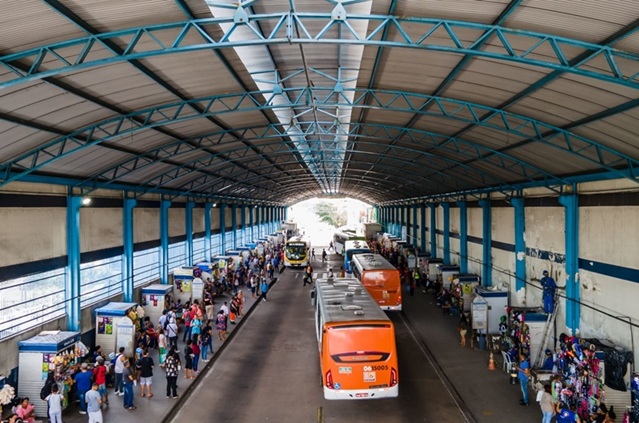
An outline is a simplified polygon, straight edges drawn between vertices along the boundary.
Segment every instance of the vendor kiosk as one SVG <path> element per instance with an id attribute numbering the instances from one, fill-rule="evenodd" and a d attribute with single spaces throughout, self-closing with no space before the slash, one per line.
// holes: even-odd
<path id="1" fill-rule="evenodd" d="M 471 274 L 457 274 L 453 276 L 453 289 L 456 290 L 463 300 L 464 307 L 463 311 L 467 312 L 471 310 L 471 305 L 472 301 L 475 296 L 475 288 L 479 286 L 481 280 L 480 276 Z"/>
<path id="2" fill-rule="evenodd" d="M 428 257 L 428 264 L 427 262 L 429 279 L 432 283 L 437 281 L 438 271 L 438 265 L 443 264 L 443 259 L 439 258 L 434 258 L 430 257 L 429 259 Z"/>
<path id="3" fill-rule="evenodd" d="M 194 267 L 188 266 L 182 266 L 184 267 L 179 267 L 173 270 L 172 275 L 172 280 L 174 297 L 177 302 L 178 298 L 183 304 L 188 301 L 192 301 L 192 286 L 194 278 Z"/>
<path id="4" fill-rule="evenodd" d="M 228 256 L 232 261 L 232 270 L 234 271 L 238 269 L 241 264 L 243 260 L 242 253 L 238 250 L 227 250 L 226 252 L 226 256 Z"/>
<path id="5" fill-rule="evenodd" d="M 104 354 L 108 356 L 111 353 L 117 353 L 120 347 L 125 347 L 125 355 L 132 357 L 135 350 L 135 337 L 136 331 L 139 326 L 139 320 L 136 311 L 138 303 L 112 302 L 102 307 L 95 309 L 96 323 L 96 345 L 100 345 Z"/>
<path id="6" fill-rule="evenodd" d="M 506 308 L 508 305 L 508 291 L 498 291 L 490 290 L 479 286 L 475 288 L 475 293 L 487 303 L 487 314 L 486 325 L 487 334 L 491 335 L 499 333 L 499 329 L 500 317 L 506 315 Z M 474 303 L 477 298 L 475 298 Z"/>
<path id="7" fill-rule="evenodd" d="M 217 266 L 220 271 L 227 268 L 226 267 L 227 265 L 230 257 L 229 256 L 221 255 L 223 256 L 218 256 L 214 257 L 212 261 L 214 266 Z"/>
<path id="8" fill-rule="evenodd" d="M 169 308 L 172 301 L 173 285 L 159 284 L 153 284 L 142 288 L 141 292 L 142 298 L 141 303 L 145 313 L 145 317 L 148 316 L 153 324 L 157 325 L 160 317 L 162 316 L 164 310 Z"/>
<path id="9" fill-rule="evenodd" d="M 49 371 L 52 371 L 60 389 L 60 393 L 63 397 L 63 409 L 67 407 L 69 403 L 68 395 L 72 382 L 73 366 L 81 361 L 82 357 L 88 353 L 88 349 L 80 342 L 80 332 L 46 331 L 26 340 L 18 342 L 19 357 L 18 392 L 18 397 L 28 397 L 34 399 L 31 403 L 35 406 L 35 415 L 41 417 L 47 417 L 47 404 L 39 399 L 40 392 L 45 383 Z"/>
<path id="10" fill-rule="evenodd" d="M 442 278 L 442 284 L 445 289 L 450 290 L 452 281 L 454 276 L 460 272 L 460 267 L 457 265 L 448 265 L 441 263 L 436 266 Z"/>

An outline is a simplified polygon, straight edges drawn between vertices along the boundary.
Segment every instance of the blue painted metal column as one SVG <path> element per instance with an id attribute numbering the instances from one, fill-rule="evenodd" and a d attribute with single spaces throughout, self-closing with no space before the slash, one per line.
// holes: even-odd
<path id="1" fill-rule="evenodd" d="M 467 210 L 467 205 L 466 201 L 458 201 L 457 204 L 459 208 L 460 222 L 460 272 L 463 274 L 468 273 L 468 233 Z"/>
<path id="2" fill-rule="evenodd" d="M 421 219 L 420 220 L 420 252 L 426 253 L 426 225 L 425 208 L 426 210 L 425 204 L 421 203 L 420 206 Z"/>
<path id="3" fill-rule="evenodd" d="M 226 251 L 226 224 L 225 220 L 226 208 L 226 204 L 221 203 L 219 208 L 220 234 L 220 251 L 221 255 L 225 255 Z"/>
<path id="4" fill-rule="evenodd" d="M 231 208 L 232 210 L 231 222 L 232 226 L 232 240 L 233 250 L 236 250 L 238 245 L 237 244 L 237 204 L 233 203 Z"/>
<path id="5" fill-rule="evenodd" d="M 444 201 L 441 205 L 443 210 L 443 259 L 445 264 L 451 264 L 450 249 L 450 203 Z"/>
<path id="6" fill-rule="evenodd" d="M 482 284 L 487 287 L 492 285 L 492 257 L 491 253 L 492 241 L 492 217 L 490 200 L 480 200 L 479 204 L 482 208 L 482 242 L 483 250 L 482 261 L 483 259 L 482 268 Z"/>
<path id="7" fill-rule="evenodd" d="M 254 223 L 254 219 L 255 207 L 250 205 L 249 210 L 249 219 L 250 233 L 250 237 L 249 242 L 254 242 L 255 240 Z"/>
<path id="8" fill-rule="evenodd" d="M 240 239 L 241 246 L 245 246 L 246 242 L 247 242 L 246 237 L 246 214 L 247 206 L 243 204 L 241 207 L 241 227 L 242 225 L 241 234 L 241 241 Z"/>
<path id="9" fill-rule="evenodd" d="M 136 199 L 130 198 L 125 198 L 123 205 L 123 249 L 121 269 L 122 273 L 123 293 L 123 298 L 124 302 L 133 302 L 134 282 L 134 260 L 133 256 L 134 248 L 134 234 L 133 230 L 134 226 L 134 216 L 133 211 L 137 203 Z"/>
<path id="10" fill-rule="evenodd" d="M 67 317 L 67 330 L 72 331 L 79 331 L 81 328 L 81 311 L 80 307 L 81 291 L 80 256 L 81 252 L 80 237 L 81 230 L 80 223 L 80 209 L 82 205 L 82 197 L 71 195 L 67 195 L 67 213 L 66 220 L 67 228 L 66 232 L 67 250 L 67 261 L 65 291 L 65 306 Z"/>
<path id="11" fill-rule="evenodd" d="M 204 251 L 205 261 L 211 261 L 212 257 L 211 226 L 211 219 L 212 203 L 208 202 L 205 205 L 205 209 L 204 224 L 205 228 Z"/>
<path id="12" fill-rule="evenodd" d="M 429 227 L 430 235 L 430 256 L 433 258 L 437 258 L 437 248 L 436 225 L 436 203 L 430 203 L 428 204 L 430 215 L 430 229 Z"/>
<path id="13" fill-rule="evenodd" d="M 514 197 L 516 198 L 511 198 L 511 203 L 514 208 L 514 227 L 515 231 L 514 235 L 515 239 L 515 274 L 516 278 L 515 283 L 515 289 L 518 291 L 525 288 L 526 284 L 526 255 L 525 232 L 525 213 L 524 198 Z"/>
<path id="14" fill-rule="evenodd" d="M 185 261 L 187 266 L 191 266 L 194 264 L 193 261 L 193 214 L 194 202 L 190 201 L 187 201 L 185 209 L 185 224 L 186 236 Z"/>
<path id="15" fill-rule="evenodd" d="M 258 222 L 258 238 L 261 238 L 263 233 L 264 217 L 264 206 L 258 206 L 257 212 Z"/>
<path id="16" fill-rule="evenodd" d="M 568 194 L 559 196 L 559 202 L 565 209 L 565 239 L 566 261 L 566 299 L 565 303 L 566 311 L 566 326 L 570 330 L 573 336 L 579 328 L 580 314 L 580 309 L 579 302 L 580 296 L 578 278 L 578 272 L 579 218 L 578 196 L 575 194 Z"/>
<path id="17" fill-rule="evenodd" d="M 395 206 L 394 209 L 394 214 L 393 218 L 394 230 L 393 234 L 396 236 L 400 237 L 401 235 L 400 211 L 400 206 Z"/>
<path id="18" fill-rule="evenodd" d="M 285 207 L 284 210 L 284 221 L 288 221 L 288 207 Z"/>
<path id="19" fill-rule="evenodd" d="M 412 219 L 412 229 L 413 236 L 412 234 L 413 239 L 411 243 L 412 244 L 417 248 L 417 205 L 412 205 L 413 216 Z"/>
<path id="20" fill-rule="evenodd" d="M 169 265 L 168 261 L 169 255 L 168 251 L 169 239 L 169 209 L 172 201 L 164 200 L 160 204 L 160 239 L 159 262 L 159 269 L 160 283 L 164 284 L 168 284 L 168 271 L 169 273 L 168 265 Z"/>

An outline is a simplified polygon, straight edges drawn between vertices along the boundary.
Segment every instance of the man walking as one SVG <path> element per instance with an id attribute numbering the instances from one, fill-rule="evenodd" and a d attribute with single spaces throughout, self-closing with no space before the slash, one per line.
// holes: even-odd
<path id="1" fill-rule="evenodd" d="M 520 381 L 520 385 L 522 393 L 522 399 L 520 402 L 521 405 L 528 406 L 528 382 L 530 366 L 528 360 L 524 354 L 520 354 L 520 362 L 518 368 L 518 377 Z"/>
<path id="2" fill-rule="evenodd" d="M 326 262 L 327 256 L 327 254 L 326 249 L 323 249 L 322 254 L 322 262 Z"/>
<path id="3" fill-rule="evenodd" d="M 543 300 L 544 312 L 549 314 L 553 313 L 554 307 L 554 302 L 555 294 L 557 286 L 553 278 L 549 276 L 549 272 L 546 270 L 544 270 L 542 279 L 540 281 L 541 285 L 543 289 Z"/>

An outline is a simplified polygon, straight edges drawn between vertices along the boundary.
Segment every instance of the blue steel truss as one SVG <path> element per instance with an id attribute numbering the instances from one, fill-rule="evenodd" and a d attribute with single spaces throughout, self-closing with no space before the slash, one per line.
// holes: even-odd
<path id="1" fill-rule="evenodd" d="M 247 12 L 247 19 L 213 18 L 161 24 L 90 35 L 85 37 L 50 44 L 0 57 L 0 66 L 10 72 L 0 83 L 0 88 L 16 85 L 28 80 L 38 79 L 95 66 L 100 66 L 124 60 L 136 60 L 159 55 L 209 49 L 230 48 L 255 45 L 282 44 L 351 44 L 420 49 L 509 61 L 571 73 L 633 88 L 639 88 L 639 72 L 635 69 L 639 55 L 614 48 L 553 35 L 470 22 L 380 15 L 336 15 L 329 13 L 308 13 L 286 12 L 267 14 L 253 14 Z M 239 41 L 230 41 L 230 37 L 236 27 L 248 27 L 252 37 Z M 361 20 L 368 22 L 368 30 L 363 38 L 354 29 L 352 23 Z M 389 28 L 397 32 L 398 38 L 393 40 L 382 39 L 381 34 Z M 231 24 L 231 28 L 226 34 L 215 36 L 218 24 Z M 570 53 L 590 52 L 582 60 L 572 63 Z M 263 22 L 274 29 L 268 34 L 263 34 L 257 26 Z M 199 42 L 191 42 L 189 34 L 196 34 Z M 490 49 L 476 49 L 485 43 Z M 342 31 L 331 31 L 338 25 Z M 319 22 L 322 28 L 313 30 Z M 429 43 L 437 37 L 437 42 Z M 474 31 L 475 37 L 469 36 Z"/>
<path id="2" fill-rule="evenodd" d="M 386 110 L 441 117 L 479 125 L 538 142 L 559 150 L 567 152 L 600 168 L 637 181 L 639 165 L 637 160 L 570 131 L 524 116 L 469 102 L 402 91 L 355 89 L 352 102 L 345 93 L 348 89 L 336 94 L 331 87 L 301 88 L 288 89 L 290 102 L 273 105 L 270 99 L 280 93 L 273 91 L 248 92 L 237 94 L 228 94 L 171 103 L 137 111 L 105 120 L 53 139 L 39 147 L 0 165 L 0 186 L 40 169 L 54 161 L 85 148 L 150 128 L 211 115 L 288 107 L 309 107 L 307 99 L 312 97 L 313 103 L 309 106 L 322 107 L 381 108 Z M 499 167 L 512 169 L 519 168 L 523 179 L 531 179 L 532 166 L 505 154 L 495 154 L 484 147 L 465 142 L 459 138 L 444 138 L 435 134 L 424 134 L 419 140 L 429 139 L 439 149 L 447 148 L 458 152 L 470 147 L 475 149 L 476 157 Z M 202 114 L 187 106 L 190 102 L 202 104 Z M 550 182 L 544 181 L 541 185 L 561 182 L 558 178 L 547 175 Z M 272 135 L 281 138 L 283 134 L 271 126 Z M 206 136 L 196 143 L 197 149 L 209 140 Z M 489 120 L 480 118 L 487 113 L 493 114 Z M 382 132 L 388 130 L 381 127 L 377 136 L 383 136 Z M 177 148 L 190 148 L 186 146 L 177 147 L 175 143 L 170 143 Z M 535 171 L 537 177 L 546 177 Z M 257 151 L 255 146 L 251 146 L 252 151 Z M 157 154 L 165 154 L 159 149 Z"/>

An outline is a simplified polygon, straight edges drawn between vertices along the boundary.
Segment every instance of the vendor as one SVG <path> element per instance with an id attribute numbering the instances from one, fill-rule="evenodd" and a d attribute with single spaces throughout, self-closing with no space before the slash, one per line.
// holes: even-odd
<path id="1" fill-rule="evenodd" d="M 541 370 L 551 370 L 552 372 L 554 365 L 554 360 L 552 352 L 550 349 L 546 349 L 545 352 L 545 358 L 541 368 Z"/>
<path id="2" fill-rule="evenodd" d="M 36 421 L 34 416 L 35 408 L 30 402 L 28 396 L 22 399 L 20 405 L 16 409 L 16 415 L 22 419 L 26 423 L 35 423 Z"/>

